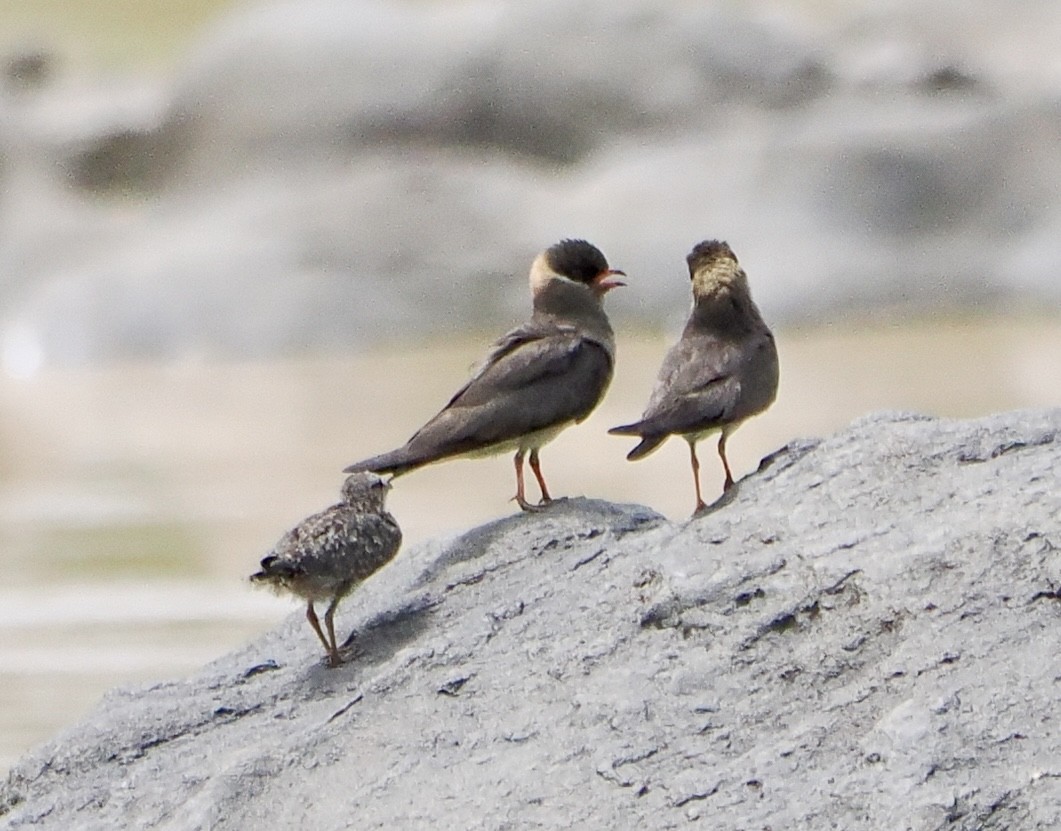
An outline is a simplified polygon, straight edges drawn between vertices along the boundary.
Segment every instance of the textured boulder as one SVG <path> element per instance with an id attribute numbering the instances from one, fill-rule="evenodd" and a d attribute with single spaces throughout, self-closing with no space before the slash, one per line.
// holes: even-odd
<path id="1" fill-rule="evenodd" d="M 1061 828 L 1061 740 L 1057 711 L 1061 642 L 1061 409 L 953 422 L 895 413 L 867 417 L 830 439 L 792 441 L 701 517 L 672 524 L 646 508 L 567 499 L 540 513 L 507 517 L 457 538 L 409 549 L 348 602 L 339 622 L 356 634 L 351 661 L 336 671 L 324 669 L 301 615 L 190 679 L 114 691 L 85 722 L 23 758 L 0 792 L 2 820 L 7 828 L 509 828 L 540 827 L 671 828 L 699 819 L 712 828 Z"/>

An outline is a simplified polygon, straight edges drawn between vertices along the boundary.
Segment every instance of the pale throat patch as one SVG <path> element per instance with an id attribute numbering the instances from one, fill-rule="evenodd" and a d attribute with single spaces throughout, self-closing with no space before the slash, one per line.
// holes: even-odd
<path id="1" fill-rule="evenodd" d="M 563 281 L 572 285 L 581 286 L 585 285 L 553 271 L 548 265 L 544 253 L 538 255 L 532 264 L 529 275 L 530 286 L 532 294 L 536 294 L 552 281 L 557 280 Z"/>
<path id="2" fill-rule="evenodd" d="M 747 278 L 742 268 L 735 262 L 727 258 L 708 267 L 697 270 L 693 280 L 695 295 L 705 295 L 734 290 L 747 290 Z"/>

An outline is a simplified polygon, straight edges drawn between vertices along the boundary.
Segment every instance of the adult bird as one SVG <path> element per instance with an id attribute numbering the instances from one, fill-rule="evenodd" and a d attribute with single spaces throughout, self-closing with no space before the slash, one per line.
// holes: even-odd
<path id="1" fill-rule="evenodd" d="M 523 511 L 538 508 L 527 500 L 524 482 L 525 456 L 539 484 L 542 506 L 552 499 L 541 470 L 539 454 L 542 447 L 570 425 L 583 421 L 597 405 L 612 379 L 615 349 L 614 334 L 601 302 L 609 290 L 625 284 L 616 278 L 625 274 L 610 267 L 601 251 L 585 240 L 566 240 L 555 244 L 534 258 L 529 275 L 533 311 L 530 320 L 500 338 L 474 373 L 442 409 L 399 449 L 347 466 L 346 472 L 367 471 L 398 476 L 423 466 L 453 458 L 515 452 L 516 493 L 513 498 Z"/>
<path id="2" fill-rule="evenodd" d="M 665 357 L 645 411 L 639 421 L 610 429 L 610 434 L 639 436 L 642 440 L 626 457 L 632 461 L 646 457 L 673 434 L 688 441 L 696 495 L 694 514 L 707 506 L 702 499 L 696 443 L 710 434 L 720 432 L 718 450 L 725 472 L 724 491 L 733 486 L 733 477 L 726 455 L 726 439 L 747 419 L 765 410 L 775 400 L 779 376 L 779 364 L 774 338 L 751 297 L 747 276 L 727 243 L 710 239 L 696 245 L 687 257 L 693 296 L 692 310 L 681 337 Z"/>

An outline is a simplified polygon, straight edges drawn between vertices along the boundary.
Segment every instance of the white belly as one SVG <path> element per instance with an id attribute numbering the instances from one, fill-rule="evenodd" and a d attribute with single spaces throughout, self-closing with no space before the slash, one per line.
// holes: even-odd
<path id="1" fill-rule="evenodd" d="M 713 434 L 721 431 L 728 438 L 744 421 L 738 421 L 729 423 L 721 427 L 717 426 L 700 431 L 691 433 L 682 433 L 682 437 L 692 444 L 694 444 L 707 437 Z"/>
<path id="2" fill-rule="evenodd" d="M 574 422 L 566 422 L 561 424 L 540 430 L 508 441 L 502 442 L 462 454 L 457 458 L 479 458 L 512 452 L 519 450 L 525 452 L 539 449 L 554 439 L 565 429 Z"/>

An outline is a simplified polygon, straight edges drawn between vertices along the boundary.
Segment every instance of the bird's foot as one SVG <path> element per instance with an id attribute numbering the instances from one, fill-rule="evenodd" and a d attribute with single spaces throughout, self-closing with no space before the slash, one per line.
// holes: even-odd
<path id="1" fill-rule="evenodd" d="M 340 667 L 343 663 L 342 657 L 337 650 L 333 652 L 329 652 L 324 658 L 323 661 L 327 667 L 332 669 Z"/>
<path id="2" fill-rule="evenodd" d="M 510 501 L 515 501 L 520 508 L 522 510 L 526 512 L 536 512 L 542 510 L 545 503 L 534 504 L 529 502 L 521 495 L 517 494 L 516 496 L 512 497 Z"/>
<path id="3" fill-rule="evenodd" d="M 708 506 L 703 500 L 699 500 L 696 505 L 692 514 L 692 518 L 695 518 L 703 512 L 707 510 Z"/>

